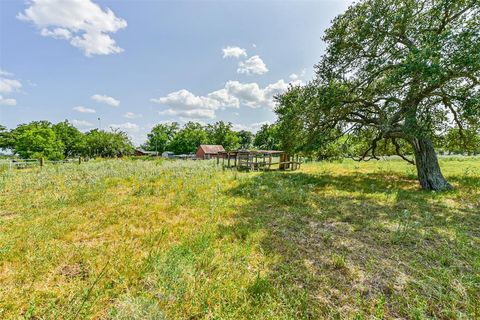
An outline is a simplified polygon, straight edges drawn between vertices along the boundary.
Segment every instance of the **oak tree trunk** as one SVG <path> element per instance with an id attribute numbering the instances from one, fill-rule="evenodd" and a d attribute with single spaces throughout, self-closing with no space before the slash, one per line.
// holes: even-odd
<path id="1" fill-rule="evenodd" d="M 441 191 L 454 189 L 453 188 L 444 177 L 441 172 L 436 153 L 434 149 L 432 141 L 428 138 L 413 138 L 411 142 L 414 150 L 418 179 L 422 188 L 425 190 Z"/>

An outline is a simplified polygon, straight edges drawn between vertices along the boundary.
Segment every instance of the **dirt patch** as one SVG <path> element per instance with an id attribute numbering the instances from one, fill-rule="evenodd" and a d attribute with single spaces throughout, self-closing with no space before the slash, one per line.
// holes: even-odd
<path id="1" fill-rule="evenodd" d="M 8 220 L 6 219 L 11 219 L 15 218 L 18 214 L 19 213 L 12 212 L 0 211 L 0 219 L 3 219 Z"/>
<path id="2" fill-rule="evenodd" d="M 71 279 L 75 278 L 79 278 L 83 280 L 87 279 L 88 277 L 88 271 L 83 262 L 73 264 L 65 265 L 60 269 L 59 273 L 64 276 Z"/>

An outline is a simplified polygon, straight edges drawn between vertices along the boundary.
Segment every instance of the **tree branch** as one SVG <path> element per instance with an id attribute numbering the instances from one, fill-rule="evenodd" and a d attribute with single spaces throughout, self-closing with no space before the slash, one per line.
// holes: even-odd
<path id="1" fill-rule="evenodd" d="M 407 158 L 402 154 L 400 150 L 400 146 L 395 138 L 392 138 L 391 140 L 395 147 L 396 154 L 402 158 L 404 160 L 411 164 L 415 165 L 415 161 L 411 160 Z"/>

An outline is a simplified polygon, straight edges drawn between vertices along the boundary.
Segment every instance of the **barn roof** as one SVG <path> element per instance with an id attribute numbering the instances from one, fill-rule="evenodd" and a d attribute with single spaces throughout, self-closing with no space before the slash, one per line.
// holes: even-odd
<path id="1" fill-rule="evenodd" d="M 157 155 L 157 152 L 155 151 L 147 151 L 141 148 L 138 148 L 134 150 L 136 151 L 136 152 L 147 155 Z"/>
<path id="2" fill-rule="evenodd" d="M 225 150 L 222 145 L 201 145 L 200 144 L 199 149 L 201 149 L 207 154 L 216 154 L 219 152 L 224 152 Z"/>

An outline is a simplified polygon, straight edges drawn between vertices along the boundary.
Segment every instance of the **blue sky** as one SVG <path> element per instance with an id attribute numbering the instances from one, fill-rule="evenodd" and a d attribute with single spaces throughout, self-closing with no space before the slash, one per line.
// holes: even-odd
<path id="1" fill-rule="evenodd" d="M 184 122 L 191 120 L 209 123 L 221 120 L 232 122 L 238 130 L 243 128 L 255 131 L 261 123 L 275 121 L 271 97 L 286 88 L 289 82 L 300 82 L 313 78 L 313 64 L 318 62 L 324 49 L 321 37 L 333 18 L 346 9 L 350 1 L 143 1 L 54 0 L 17 1 L 0 0 L 0 123 L 10 128 L 32 120 L 47 120 L 55 122 L 67 119 L 82 130 L 116 127 L 126 130 L 136 144 L 141 143 L 152 126 L 157 123 L 172 121 Z"/>

